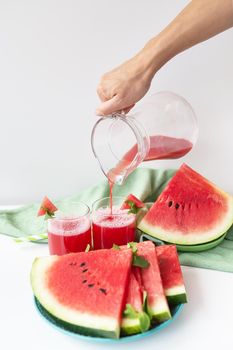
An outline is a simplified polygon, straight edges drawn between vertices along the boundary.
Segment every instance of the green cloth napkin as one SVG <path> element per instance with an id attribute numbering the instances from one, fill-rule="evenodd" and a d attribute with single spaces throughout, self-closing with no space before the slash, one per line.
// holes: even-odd
<path id="1" fill-rule="evenodd" d="M 176 171 L 177 170 L 159 170 L 142 168 L 138 168 L 129 176 L 123 186 L 115 186 L 113 190 L 113 195 L 126 196 L 131 193 L 146 202 L 154 202 Z M 46 232 L 46 224 L 43 217 L 37 218 L 36 215 L 39 207 L 39 203 L 12 210 L 8 210 L 0 211 L 0 233 L 14 237 L 18 237 L 37 234 Z M 183 252 L 179 254 L 180 261 L 182 265 L 192 266 L 230 272 L 233 272 L 233 226 L 229 231 L 225 239 L 215 248 L 203 252 L 193 253 L 187 253 Z M 104 181 L 98 185 L 89 188 L 74 196 L 65 199 L 66 202 L 77 200 L 82 201 L 91 207 L 93 202 L 98 199 L 109 195 L 109 189 L 107 181 Z M 64 202 L 64 200 L 54 202 L 59 208 L 59 203 Z"/>

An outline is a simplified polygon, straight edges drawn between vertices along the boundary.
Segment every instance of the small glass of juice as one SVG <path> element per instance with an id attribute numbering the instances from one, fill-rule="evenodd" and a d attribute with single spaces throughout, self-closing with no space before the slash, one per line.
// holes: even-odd
<path id="1" fill-rule="evenodd" d="M 110 197 L 105 197 L 105 198 L 98 200 L 93 204 L 92 213 L 92 223 L 93 243 L 94 249 L 105 249 L 112 248 L 113 244 L 120 245 L 126 244 L 135 240 L 136 222 L 136 218 L 134 214 L 130 213 L 128 209 L 120 209 L 123 203 L 125 198 L 121 197 L 112 197 L 112 201 L 110 203 Z"/>
<path id="2" fill-rule="evenodd" d="M 62 255 L 74 252 L 86 251 L 85 250 L 89 243 L 92 248 L 92 236 L 91 232 L 90 211 L 89 207 L 85 204 L 81 202 L 77 202 L 67 203 L 63 202 L 59 207 L 59 210 L 55 212 L 55 217 L 48 220 L 48 238 L 49 250 L 51 255 Z"/>

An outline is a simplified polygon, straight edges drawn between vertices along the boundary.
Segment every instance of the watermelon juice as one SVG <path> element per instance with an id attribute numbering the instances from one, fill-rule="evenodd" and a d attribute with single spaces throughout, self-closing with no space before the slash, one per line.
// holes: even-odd
<path id="1" fill-rule="evenodd" d="M 48 241 L 50 254 L 55 255 L 61 255 L 74 252 L 80 252 L 85 250 L 89 243 L 92 248 L 92 239 L 91 226 L 89 214 L 89 208 L 82 203 L 77 203 L 75 209 L 80 209 L 77 213 L 73 208 L 73 212 L 68 213 L 69 211 L 65 210 L 62 212 L 56 212 L 55 217 L 48 220 Z M 81 209 L 87 212 L 80 212 Z M 71 208 L 69 204 L 69 210 Z M 77 214 L 80 213 L 80 216 Z"/>
<path id="2" fill-rule="evenodd" d="M 100 208 L 93 212 L 92 217 L 93 243 L 94 249 L 105 249 L 112 248 L 113 244 L 120 245 L 124 245 L 135 240 L 136 223 L 135 214 L 128 214 L 128 209 L 119 209 L 119 207 L 113 206 L 112 209 L 110 207 L 106 208 Z M 113 199 L 114 202 L 114 196 Z"/>
<path id="3" fill-rule="evenodd" d="M 168 159 L 175 159 L 183 157 L 185 155 L 192 149 L 193 145 L 190 141 L 183 138 L 177 138 L 168 136 L 160 135 L 149 136 L 149 148 L 147 152 L 145 157 L 141 160 L 138 156 L 139 153 L 138 148 L 138 144 L 135 144 L 129 151 L 125 153 L 121 160 L 109 171 L 107 175 L 109 183 L 120 183 L 143 161 L 161 160 Z"/>

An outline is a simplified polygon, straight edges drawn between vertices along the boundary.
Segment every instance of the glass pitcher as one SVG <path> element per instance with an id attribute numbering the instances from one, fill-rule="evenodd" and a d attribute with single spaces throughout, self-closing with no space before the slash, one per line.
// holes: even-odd
<path id="1" fill-rule="evenodd" d="M 171 92 L 160 92 L 152 95 L 139 107 L 135 107 L 128 115 L 118 113 L 100 118 L 93 127 L 91 138 L 91 143 L 93 152 L 98 161 L 103 172 L 111 183 L 121 185 L 130 173 L 137 168 L 139 164 L 145 161 L 167 159 L 174 159 L 182 157 L 190 151 L 196 142 L 198 134 L 197 120 L 194 112 L 190 104 L 182 97 Z"/>

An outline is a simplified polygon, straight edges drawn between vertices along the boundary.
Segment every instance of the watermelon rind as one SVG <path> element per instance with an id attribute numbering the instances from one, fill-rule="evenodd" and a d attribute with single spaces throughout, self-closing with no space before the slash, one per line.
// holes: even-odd
<path id="1" fill-rule="evenodd" d="M 121 334 L 124 335 L 130 335 L 144 332 L 148 330 L 150 326 L 150 319 L 148 315 L 144 312 L 142 312 L 138 314 L 138 317 L 134 318 L 123 317 L 122 319 L 121 328 Z"/>
<path id="2" fill-rule="evenodd" d="M 38 309 L 43 316 L 49 321 L 55 325 L 65 330 L 75 333 L 81 334 L 87 336 L 91 336 L 95 337 L 106 338 L 117 339 L 115 335 L 115 332 L 112 332 L 101 330 L 96 329 L 93 333 L 93 328 L 89 328 L 76 325 L 70 323 L 65 321 L 58 318 L 52 314 L 47 310 L 43 306 L 35 296 L 35 303 Z"/>
<path id="3" fill-rule="evenodd" d="M 181 286 L 177 286 L 165 289 L 165 294 L 167 298 L 169 305 L 176 305 L 180 304 L 187 303 L 187 297 L 185 287 L 184 285 L 179 285 Z"/>
<path id="4" fill-rule="evenodd" d="M 124 335 L 128 335 L 140 333 L 140 323 L 138 318 L 133 318 L 135 319 L 129 318 L 124 317 L 122 320 L 121 327 L 121 334 Z"/>
<path id="5" fill-rule="evenodd" d="M 56 319 L 56 321 L 68 329 L 76 330 L 79 334 L 102 337 L 115 338 L 119 338 L 120 332 L 120 328 L 116 319 L 108 316 L 103 316 L 89 313 L 79 312 L 60 303 L 49 290 L 46 284 L 46 272 L 51 265 L 58 259 L 58 256 L 48 256 L 50 257 L 36 258 L 33 263 L 31 273 L 31 283 L 34 294 L 42 307 L 51 315 Z"/>
<path id="6" fill-rule="evenodd" d="M 233 222 L 233 198 L 229 196 L 227 200 L 228 210 L 226 214 L 223 219 L 210 230 L 205 232 L 200 232 L 196 231 L 192 233 L 189 232 L 187 235 L 185 235 L 179 231 L 170 231 L 165 230 L 161 227 L 148 223 L 146 219 L 146 215 L 139 223 L 138 228 L 142 231 L 150 235 L 151 236 L 166 242 L 171 243 L 183 245 L 190 245 L 206 243 L 215 240 L 225 234 L 230 227 L 232 226 Z"/>
<path id="7" fill-rule="evenodd" d="M 171 314 L 167 304 L 166 299 L 164 301 L 164 298 L 160 298 L 160 299 L 156 301 L 156 303 L 148 305 L 147 303 L 147 312 L 150 317 L 152 321 L 152 322 L 161 323 L 170 319 L 171 318 Z"/>

